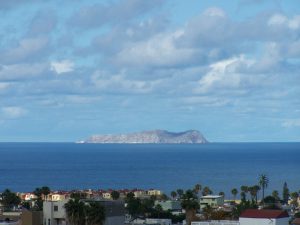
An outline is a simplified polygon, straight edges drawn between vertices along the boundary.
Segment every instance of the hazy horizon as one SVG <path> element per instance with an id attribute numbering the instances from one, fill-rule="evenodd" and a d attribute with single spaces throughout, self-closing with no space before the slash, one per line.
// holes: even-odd
<path id="1" fill-rule="evenodd" d="M 0 14 L 3 19 L 0 24 L 0 142 L 72 142 L 84 139 L 94 134 L 113 134 L 137 132 L 146 130 L 161 129 L 177 132 L 193 129 L 200 131 L 208 141 L 213 143 L 250 142 L 300 142 L 300 9 L 298 0 L 262 0 L 206 1 L 192 0 L 188 1 L 172 0 L 92 0 L 64 1 L 13 0 L 0 2 Z"/>

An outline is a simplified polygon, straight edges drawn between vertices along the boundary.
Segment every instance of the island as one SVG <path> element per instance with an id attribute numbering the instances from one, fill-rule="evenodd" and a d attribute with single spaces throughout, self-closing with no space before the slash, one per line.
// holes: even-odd
<path id="1" fill-rule="evenodd" d="M 203 144 L 208 142 L 204 136 L 197 130 L 190 130 L 182 132 L 172 132 L 165 130 L 152 130 L 146 131 L 131 133 L 123 134 L 112 134 L 98 135 L 94 135 L 83 141 L 77 143 L 115 143 L 138 144 Z"/>

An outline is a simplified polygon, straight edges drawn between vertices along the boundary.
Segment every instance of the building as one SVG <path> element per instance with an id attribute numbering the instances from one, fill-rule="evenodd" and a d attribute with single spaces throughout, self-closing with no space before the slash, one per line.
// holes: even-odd
<path id="1" fill-rule="evenodd" d="M 217 220 L 213 220 L 209 221 L 205 221 L 197 222 L 192 222 L 191 225 L 239 225 L 241 224 L 237 221 L 225 220 L 221 220 L 215 221 Z"/>
<path id="2" fill-rule="evenodd" d="M 43 204 L 43 212 L 44 216 L 43 221 L 44 225 L 68 225 L 66 213 L 64 206 L 68 201 L 66 200 L 62 200 L 64 201 L 45 201 Z M 100 200 L 96 200 L 99 201 L 104 206 L 106 215 L 106 219 L 104 225 L 124 225 L 125 219 L 125 214 L 124 203 L 121 201 L 114 201 Z M 95 200 L 82 200 L 87 203 Z"/>
<path id="3" fill-rule="evenodd" d="M 287 212 L 282 210 L 267 210 L 261 209 L 263 210 L 253 209 L 247 209 L 241 214 L 239 219 L 240 225 L 288 225 L 289 223 L 289 216 Z"/>
<path id="4" fill-rule="evenodd" d="M 291 225 L 300 225 L 300 218 L 296 218 L 292 221 Z"/>
<path id="5" fill-rule="evenodd" d="M 203 209 L 208 206 L 215 208 L 222 206 L 223 206 L 224 202 L 224 196 L 220 195 L 206 195 L 208 196 L 204 196 L 200 197 L 200 209 Z"/>
<path id="6" fill-rule="evenodd" d="M 158 200 L 156 202 L 155 200 L 155 205 L 161 205 L 162 209 L 166 211 L 168 210 L 175 211 L 180 211 L 182 210 L 181 203 L 180 201 L 170 200 L 163 201 L 159 200 Z"/>
<path id="7" fill-rule="evenodd" d="M 163 194 L 163 192 L 159 190 L 153 189 L 151 189 L 147 191 L 147 194 L 151 196 L 159 196 Z"/>
<path id="8" fill-rule="evenodd" d="M 43 212 L 41 211 L 35 211 L 23 210 L 21 216 L 21 224 L 24 225 L 43 225 Z"/>

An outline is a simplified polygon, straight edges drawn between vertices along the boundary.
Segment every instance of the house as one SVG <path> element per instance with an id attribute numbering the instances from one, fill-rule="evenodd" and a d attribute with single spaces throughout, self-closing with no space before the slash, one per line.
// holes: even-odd
<path id="1" fill-rule="evenodd" d="M 217 220 L 213 220 L 209 221 L 205 221 L 197 222 L 192 222 L 191 225 L 239 225 L 241 224 L 237 221 L 229 220 L 221 220 L 215 221 Z"/>
<path id="2" fill-rule="evenodd" d="M 153 189 L 151 189 L 147 191 L 147 194 L 151 196 L 159 196 L 163 194 L 163 192 L 159 190 Z"/>
<path id="3" fill-rule="evenodd" d="M 35 211 L 23 210 L 21 216 L 20 220 L 22 225 L 43 225 L 43 215 L 42 211 Z"/>
<path id="4" fill-rule="evenodd" d="M 66 200 L 62 200 L 64 201 L 59 201 L 55 202 L 51 201 L 44 201 L 43 204 L 43 213 L 44 217 L 43 219 L 44 225 L 68 225 L 66 213 L 64 206 L 68 201 Z M 96 200 L 99 202 L 104 206 L 106 214 L 106 219 L 104 225 L 124 225 L 125 219 L 125 215 L 124 202 L 120 201 Z M 81 200 L 86 203 L 94 201 L 95 200 Z"/>
<path id="5" fill-rule="evenodd" d="M 296 218 L 292 221 L 291 225 L 300 225 L 300 218 Z"/>
<path id="6" fill-rule="evenodd" d="M 163 201 L 161 200 L 157 200 L 156 202 L 155 200 L 155 205 L 161 205 L 162 209 L 166 211 L 168 210 L 175 211 L 180 211 L 182 210 L 181 203 L 180 201 L 170 200 Z"/>
<path id="7" fill-rule="evenodd" d="M 288 225 L 289 223 L 289 216 L 287 212 L 282 210 L 270 210 L 260 209 L 262 210 L 254 209 L 248 209 L 241 213 L 239 220 L 240 224 L 241 225 Z"/>
<path id="8" fill-rule="evenodd" d="M 200 209 L 203 209 L 208 206 L 215 208 L 222 206 L 224 203 L 224 196 L 222 195 L 208 195 L 200 197 Z"/>

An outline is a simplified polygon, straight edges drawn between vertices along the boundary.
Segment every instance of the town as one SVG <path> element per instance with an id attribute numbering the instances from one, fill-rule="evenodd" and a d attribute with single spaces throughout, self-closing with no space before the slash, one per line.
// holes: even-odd
<path id="1" fill-rule="evenodd" d="M 171 192 L 169 196 L 159 190 L 154 189 L 144 190 L 140 189 L 106 190 L 91 190 L 53 191 L 48 187 L 41 187 L 27 193 L 15 193 L 7 189 L 0 194 L 0 225 L 136 225 L 140 224 L 157 225 L 259 225 L 290 225 L 300 225 L 299 191 L 290 193 L 286 182 L 284 183 L 281 196 L 276 189 L 269 195 L 265 196 L 269 181 L 266 175 L 260 175 L 258 183 L 252 186 L 243 186 L 231 189 L 231 196 L 226 197 L 224 191 L 215 195 L 209 187 L 196 184 L 192 189 L 186 190 L 178 189 Z M 257 199 L 260 192 L 261 198 Z"/>

